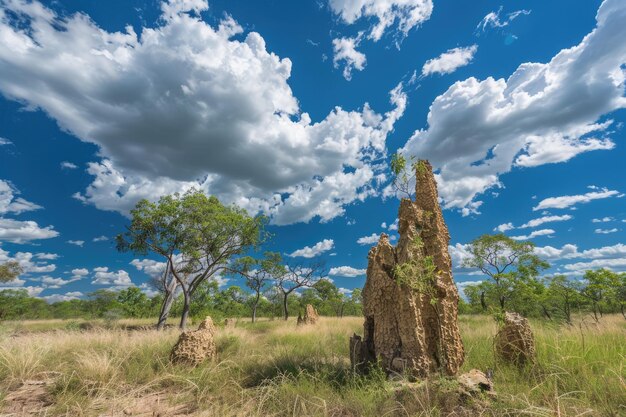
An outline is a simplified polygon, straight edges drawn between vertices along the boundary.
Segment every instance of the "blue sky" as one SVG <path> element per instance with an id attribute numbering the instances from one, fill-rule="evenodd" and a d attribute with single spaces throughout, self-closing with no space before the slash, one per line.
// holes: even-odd
<path id="1" fill-rule="evenodd" d="M 445 217 L 451 233 L 450 250 L 459 284 L 483 279 L 460 265 L 468 242 L 481 234 L 499 230 L 520 239 L 531 239 L 554 266 L 549 272 L 579 277 L 588 268 L 606 267 L 626 271 L 624 145 L 626 51 L 626 4 L 619 0 L 577 2 L 576 7 L 565 1 L 461 2 L 430 0 L 208 1 L 203 0 L 139 1 L 0 1 L 0 259 L 19 259 L 27 272 L 12 284 L 51 301 L 84 296 L 96 288 L 123 288 L 134 284 L 151 293 L 145 283 L 158 258 L 145 260 L 116 252 L 111 239 L 129 222 L 125 216 L 136 201 L 194 187 L 272 218 L 270 248 L 297 262 L 313 255 L 325 258 L 337 285 L 347 290 L 364 285 L 367 252 L 379 233 L 392 231 L 399 201 L 389 187 L 389 156 L 397 150 L 430 160 L 435 168 Z"/>

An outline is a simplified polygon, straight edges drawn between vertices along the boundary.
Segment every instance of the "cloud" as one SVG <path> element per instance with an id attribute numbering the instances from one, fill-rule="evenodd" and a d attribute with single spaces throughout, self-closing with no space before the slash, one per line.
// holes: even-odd
<path id="1" fill-rule="evenodd" d="M 84 268 L 76 268 L 71 271 L 72 277 L 72 279 L 79 279 L 84 277 L 88 275 L 89 273 L 88 269 Z"/>
<path id="2" fill-rule="evenodd" d="M 410 30 L 418 26 L 429 19 L 433 10 L 433 4 L 431 0 L 329 0 L 329 4 L 331 11 L 337 15 L 347 24 L 353 24 L 358 20 L 362 18 L 374 18 L 378 21 L 370 30 L 368 37 L 376 42 L 380 39 L 387 29 L 397 23 L 397 29 L 400 34 L 401 38 L 405 38 Z"/>
<path id="3" fill-rule="evenodd" d="M 293 257 L 297 257 L 312 258 L 330 250 L 334 247 L 334 243 L 333 239 L 325 239 L 315 244 L 313 247 L 304 246 L 306 247 L 294 251 L 286 256 Z"/>
<path id="4" fill-rule="evenodd" d="M 365 275 L 367 269 L 359 269 L 348 266 L 341 266 L 337 267 L 330 268 L 329 275 L 332 276 L 355 277 Z"/>
<path id="5" fill-rule="evenodd" d="M 507 222 L 509 223 L 501 224 L 493 229 L 495 231 L 502 232 L 500 233 L 506 232 L 506 231 L 515 229 L 515 227 L 511 222 Z"/>
<path id="6" fill-rule="evenodd" d="M 5 138 L 1 137 L 0 138 L 0 146 L 11 145 L 12 143 L 11 141 Z"/>
<path id="7" fill-rule="evenodd" d="M 555 215 L 551 216 L 544 216 L 539 218 L 533 219 L 522 225 L 518 227 L 518 229 L 527 228 L 533 228 L 541 225 L 546 223 L 553 222 L 566 221 L 570 220 L 574 217 L 570 215 L 563 215 L 561 216 Z"/>
<path id="8" fill-rule="evenodd" d="M 378 242 L 380 238 L 380 234 L 374 233 L 370 234 L 372 235 L 362 237 L 357 240 L 357 243 L 361 245 L 365 245 L 374 244 Z"/>
<path id="9" fill-rule="evenodd" d="M 21 213 L 40 209 L 43 207 L 19 197 L 16 197 L 20 192 L 12 186 L 8 181 L 0 180 L 0 215 L 11 213 L 14 214 L 21 214 Z"/>
<path id="10" fill-rule="evenodd" d="M 63 161 L 60 165 L 62 169 L 68 169 L 73 170 L 78 168 L 79 167 L 75 164 L 67 161 Z"/>
<path id="11" fill-rule="evenodd" d="M 528 235 L 512 236 L 511 239 L 518 240 L 528 240 L 537 237 L 542 236 L 546 236 L 554 234 L 556 232 L 552 229 L 540 229 L 542 230 L 537 230 L 533 231 Z"/>
<path id="12" fill-rule="evenodd" d="M 602 223 L 615 221 L 616 220 L 612 217 L 605 217 L 601 218 L 596 218 L 592 219 L 592 223 Z"/>
<path id="13" fill-rule="evenodd" d="M 94 279 L 91 284 L 98 285 L 111 285 L 117 287 L 128 287 L 133 285 L 130 278 L 129 274 L 123 270 L 118 270 L 117 272 L 109 271 L 107 267 L 98 267 L 94 269 Z"/>
<path id="14" fill-rule="evenodd" d="M 68 240 L 67 243 L 80 247 L 83 247 L 85 242 L 86 241 L 80 240 Z"/>
<path id="15" fill-rule="evenodd" d="M 500 15 L 503 9 L 502 5 L 497 12 L 491 12 L 486 15 L 477 26 L 476 30 L 484 32 L 489 29 L 496 28 L 502 28 L 507 26 L 516 18 L 521 15 L 528 15 L 532 12 L 529 10 L 519 10 L 509 13 L 503 18 L 501 19 Z"/>
<path id="16" fill-rule="evenodd" d="M 37 253 L 34 255 L 37 259 L 44 260 L 55 260 L 59 258 L 59 256 L 58 254 L 48 253 Z"/>
<path id="17" fill-rule="evenodd" d="M 34 254 L 30 252 L 17 252 L 13 257 L 9 256 L 9 252 L 0 248 L 0 263 L 4 263 L 8 261 L 17 261 L 25 273 L 49 273 L 56 270 L 56 265 L 46 262 L 47 260 L 51 260 L 50 254 Z M 43 258 L 39 255 L 45 255 Z"/>
<path id="18" fill-rule="evenodd" d="M 73 300 L 78 299 L 84 296 L 83 292 L 77 291 L 72 291 L 74 292 L 69 292 L 65 294 L 54 294 L 42 297 L 41 298 L 45 300 L 50 304 L 65 301 L 69 301 Z"/>
<path id="19" fill-rule="evenodd" d="M 405 154 L 429 159 L 438 173 L 439 194 L 445 208 L 466 209 L 467 213 L 476 212 L 476 197 L 487 190 L 502 186 L 499 176 L 518 166 L 527 167 L 550 163 L 564 162 L 581 153 L 596 149 L 610 149 L 615 145 L 606 135 L 612 121 L 597 122 L 601 117 L 625 106 L 623 65 L 626 60 L 626 27 L 623 23 L 626 18 L 626 3 L 619 0 L 606 0 L 598 11 L 596 28 L 577 45 L 560 51 L 547 63 L 523 63 L 506 80 L 489 77 L 482 81 L 473 77 L 455 83 L 432 103 L 427 117 L 428 127 L 415 132 L 401 150 Z"/>
<path id="20" fill-rule="evenodd" d="M 73 276 L 71 279 L 65 280 L 61 278 L 56 278 L 49 276 L 44 276 L 36 280 L 41 282 L 42 286 L 47 289 L 57 289 L 68 284 L 82 279 L 82 276 Z"/>
<path id="21" fill-rule="evenodd" d="M 129 263 L 132 265 L 138 270 L 143 272 L 153 278 L 159 278 L 162 276 L 166 266 L 166 262 L 161 262 L 148 259 L 134 259 Z"/>
<path id="22" fill-rule="evenodd" d="M 93 239 L 93 242 L 100 242 L 109 240 L 110 239 L 106 236 L 102 235 Z"/>
<path id="23" fill-rule="evenodd" d="M 428 60 L 423 66 L 422 71 L 422 76 L 428 76 L 432 74 L 449 74 L 455 71 L 459 68 L 468 65 L 472 60 L 478 48 L 477 44 L 471 46 L 454 48 L 442 53 L 439 57 Z"/>
<path id="24" fill-rule="evenodd" d="M 617 228 L 607 229 L 602 229 L 598 228 L 594 230 L 594 233 L 599 234 L 610 234 L 618 232 L 618 230 Z"/>
<path id="25" fill-rule="evenodd" d="M 95 177 L 91 185 L 76 197 L 103 210 L 125 213 L 142 197 L 155 199 L 162 195 L 195 187 L 217 196 L 226 203 L 235 203 L 254 213 L 261 211 L 270 216 L 275 224 L 307 222 L 316 217 L 326 222 L 344 213 L 344 206 L 376 194 L 374 189 L 385 167 L 375 162 L 386 156 L 385 140 L 406 107 L 406 96 L 400 84 L 390 92 L 392 109 L 383 114 L 374 112 L 366 102 L 360 110 L 350 112 L 335 106 L 322 121 L 315 122 L 302 110 L 288 83 L 292 62 L 267 50 L 263 36 L 253 31 L 240 38 L 243 29 L 228 15 L 213 27 L 189 11 L 205 10 L 208 6 L 205 0 L 163 2 L 163 14 L 155 27 L 142 27 L 137 34 L 130 25 L 122 32 L 107 32 L 83 13 L 61 17 L 40 3 L 17 0 L 3 3 L 0 14 L 0 92 L 32 109 L 40 109 L 56 121 L 60 127 L 82 140 L 97 145 L 104 160 L 88 164 L 88 172 Z M 8 14 L 21 16 L 18 25 Z"/>
<path id="26" fill-rule="evenodd" d="M 10 219 L 0 218 L 0 241 L 5 241 L 18 244 L 24 244 L 36 240 L 53 238 L 59 236 L 58 232 L 54 230 L 53 226 L 41 227 L 34 221 L 21 221 Z"/>
<path id="27" fill-rule="evenodd" d="M 571 195 L 547 198 L 539 202 L 538 205 L 533 208 L 534 211 L 553 208 L 560 209 L 568 208 L 580 204 L 589 203 L 589 202 L 600 199 L 604 199 L 617 196 L 620 196 L 620 192 L 613 190 L 608 190 L 607 188 L 603 188 L 599 191 L 593 191 L 580 195 Z"/>
<path id="28" fill-rule="evenodd" d="M 398 219 L 396 219 L 390 226 L 389 224 L 388 230 L 392 231 L 397 230 L 398 230 Z"/>
<path id="29" fill-rule="evenodd" d="M 46 239 L 55 237 L 60 234 L 54 230 L 53 226 L 41 227 L 34 221 L 25 221 L 5 218 L 4 215 L 9 214 L 19 214 L 40 209 L 43 207 L 17 196 L 20 192 L 9 182 L 4 180 L 0 180 L 0 241 L 5 241 L 20 244 L 27 243 L 33 240 Z"/>
<path id="30" fill-rule="evenodd" d="M 569 272 L 570 275 L 583 275 L 588 270 L 592 270 L 604 268 L 611 270 L 615 272 L 626 272 L 626 258 L 618 258 L 616 259 L 598 259 L 586 262 L 581 262 L 570 264 L 563 265 L 563 269 Z"/>
<path id="31" fill-rule="evenodd" d="M 333 64 L 335 68 L 339 68 L 341 66 L 341 62 L 344 61 L 343 70 L 343 76 L 346 80 L 350 81 L 352 77 L 352 71 L 356 70 L 360 71 L 364 70 L 367 61 L 365 55 L 355 49 L 360 44 L 361 36 L 354 38 L 337 38 L 332 40 L 333 48 Z"/>
<path id="32" fill-rule="evenodd" d="M 543 258 L 550 260 L 557 260 L 581 258 L 588 259 L 610 259 L 626 257 L 626 245 L 620 243 L 610 246 L 606 246 L 599 248 L 588 249 L 581 252 L 579 251 L 577 246 L 573 244 L 566 244 L 559 248 L 555 248 L 550 246 L 540 247 L 535 247 L 534 252 Z"/>

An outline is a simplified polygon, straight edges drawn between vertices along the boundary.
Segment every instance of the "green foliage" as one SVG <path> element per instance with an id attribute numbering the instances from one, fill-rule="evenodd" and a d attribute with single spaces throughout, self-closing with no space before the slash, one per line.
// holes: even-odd
<path id="1" fill-rule="evenodd" d="M 502 234 L 483 235 L 471 242 L 469 246 L 471 257 L 464 261 L 463 266 L 478 269 L 486 275 L 492 285 L 483 285 L 481 289 L 483 303 L 483 309 L 486 308 L 484 301 L 489 298 L 497 300 L 497 305 L 501 311 L 510 306 L 512 297 L 517 292 L 525 297 L 533 298 L 533 291 L 538 290 L 537 283 L 533 281 L 538 277 L 541 271 L 548 268 L 549 264 L 534 254 L 534 245 L 530 242 L 518 242 Z M 523 303 L 516 307 L 521 309 Z"/>
<path id="2" fill-rule="evenodd" d="M 229 263 L 234 256 L 240 255 L 263 241 L 266 237 L 264 229 L 267 220 L 264 216 L 250 217 L 245 210 L 235 206 L 224 206 L 215 196 L 207 196 L 201 191 L 193 189 L 183 195 L 177 194 L 161 197 L 157 203 L 142 199 L 131 212 L 131 223 L 126 232 L 117 236 L 117 248 L 121 251 L 127 251 L 143 255 L 153 253 L 164 258 L 171 273 L 182 290 L 184 296 L 182 316 L 180 326 L 184 329 L 190 309 L 191 298 L 199 286 L 220 272 L 230 271 Z M 169 299 L 163 299 L 164 307 Z"/>
<path id="3" fill-rule="evenodd" d="M 0 264 L 0 283 L 3 283 L 15 280 L 17 277 L 23 273 L 23 269 L 18 262 L 14 261 L 9 261 L 3 264 Z"/>
<path id="4" fill-rule="evenodd" d="M 414 181 L 416 172 L 422 172 L 426 168 L 422 160 L 416 160 L 414 156 L 410 156 L 408 160 L 404 155 L 398 152 L 392 155 L 390 163 L 391 170 L 394 177 L 392 182 L 392 186 L 396 192 L 406 195 L 409 199 L 413 196 L 413 191 L 410 184 Z"/>
<path id="5" fill-rule="evenodd" d="M 436 303 L 436 289 L 434 285 L 436 274 L 435 276 L 436 267 L 432 256 L 425 256 L 423 252 L 423 243 L 419 236 L 415 236 L 411 244 L 409 252 L 417 255 L 402 264 L 397 264 L 394 268 L 393 272 L 395 278 L 398 283 L 418 292 L 428 295 L 432 304 Z"/>

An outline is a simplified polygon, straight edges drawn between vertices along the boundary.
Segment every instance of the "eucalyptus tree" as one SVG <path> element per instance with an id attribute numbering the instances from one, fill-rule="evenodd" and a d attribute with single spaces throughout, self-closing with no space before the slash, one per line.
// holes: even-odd
<path id="1" fill-rule="evenodd" d="M 548 268 L 549 264 L 543 260 L 534 253 L 534 244 L 526 241 L 516 241 L 502 234 L 482 235 L 470 243 L 468 250 L 471 256 L 463 262 L 463 266 L 478 269 L 489 278 L 488 285 L 483 285 L 484 289 L 496 298 L 501 310 L 504 311 L 507 303 L 511 298 L 516 287 L 521 282 L 527 282 L 538 277 L 541 271 Z"/>
<path id="2" fill-rule="evenodd" d="M 580 292 L 582 287 L 578 281 L 571 280 L 567 277 L 563 275 L 558 275 L 549 279 L 547 288 L 548 290 L 548 296 L 553 308 L 561 315 L 567 324 L 572 324 L 572 313 L 574 308 L 580 304 L 581 298 Z"/>
<path id="3" fill-rule="evenodd" d="M 311 287 L 322 278 L 325 276 L 326 267 L 324 262 L 319 260 L 314 260 L 307 263 L 287 265 L 285 273 L 275 279 L 275 285 L 277 289 L 282 296 L 282 305 L 283 319 L 287 321 L 289 317 L 288 304 L 288 297 L 297 290 L 301 288 Z"/>
<path id="4" fill-rule="evenodd" d="M 272 282 L 279 279 L 287 273 L 287 269 L 283 264 L 281 254 L 273 252 L 266 252 L 263 258 L 257 259 L 249 256 L 239 258 L 233 267 L 239 274 L 245 278 L 246 284 L 253 292 L 251 306 L 251 319 L 253 323 L 256 321 L 257 311 L 263 293 Z"/>
<path id="5" fill-rule="evenodd" d="M 215 196 L 207 196 L 201 191 L 193 189 L 181 195 L 177 194 L 162 197 L 156 202 L 141 200 L 131 212 L 131 222 L 126 232 L 117 236 L 117 248 L 121 251 L 128 251 L 142 255 L 154 254 L 160 256 L 166 263 L 166 267 L 178 284 L 177 289 L 183 294 L 183 308 L 180 324 L 180 329 L 186 329 L 192 295 L 200 284 L 211 278 L 230 271 L 229 264 L 233 257 L 244 253 L 250 248 L 259 244 L 265 236 L 264 227 L 266 220 L 263 216 L 250 217 L 245 210 L 234 206 L 224 206 Z M 168 297 L 174 297 L 176 291 L 171 291 Z M 168 303 L 167 296 L 163 303 Z"/>

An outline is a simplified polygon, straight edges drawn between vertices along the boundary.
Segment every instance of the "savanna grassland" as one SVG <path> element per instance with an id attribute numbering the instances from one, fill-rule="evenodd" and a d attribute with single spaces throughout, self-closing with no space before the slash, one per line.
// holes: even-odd
<path id="1" fill-rule="evenodd" d="M 261 321 L 254 324 L 240 321 L 236 328 L 218 330 L 217 341 L 219 360 L 191 369 L 169 363 L 169 353 L 178 336 L 178 330 L 171 329 L 160 332 L 141 328 L 148 321 L 93 322 L 86 325 L 75 321 L 6 322 L 0 326 L 0 384 L 2 415 L 22 415 L 121 416 L 125 415 L 262 416 L 450 416 L 450 397 L 444 387 L 454 388 L 454 383 L 440 378 L 412 385 L 388 380 L 381 371 L 365 376 L 354 375 L 349 364 L 348 337 L 354 332 L 361 332 L 362 318 L 352 317 L 340 319 L 323 317 L 317 325 L 297 328 L 294 320 Z M 492 371 L 497 397 L 474 415 L 593 416 L 626 416 L 626 320 L 617 315 L 603 317 L 598 324 L 578 317 L 574 326 L 561 326 L 543 321 L 533 321 L 538 353 L 537 365 L 521 370 L 500 364 L 494 360 L 492 341 L 497 325 L 489 316 L 460 316 L 460 325 L 466 352 L 464 371 L 474 368 Z"/>

